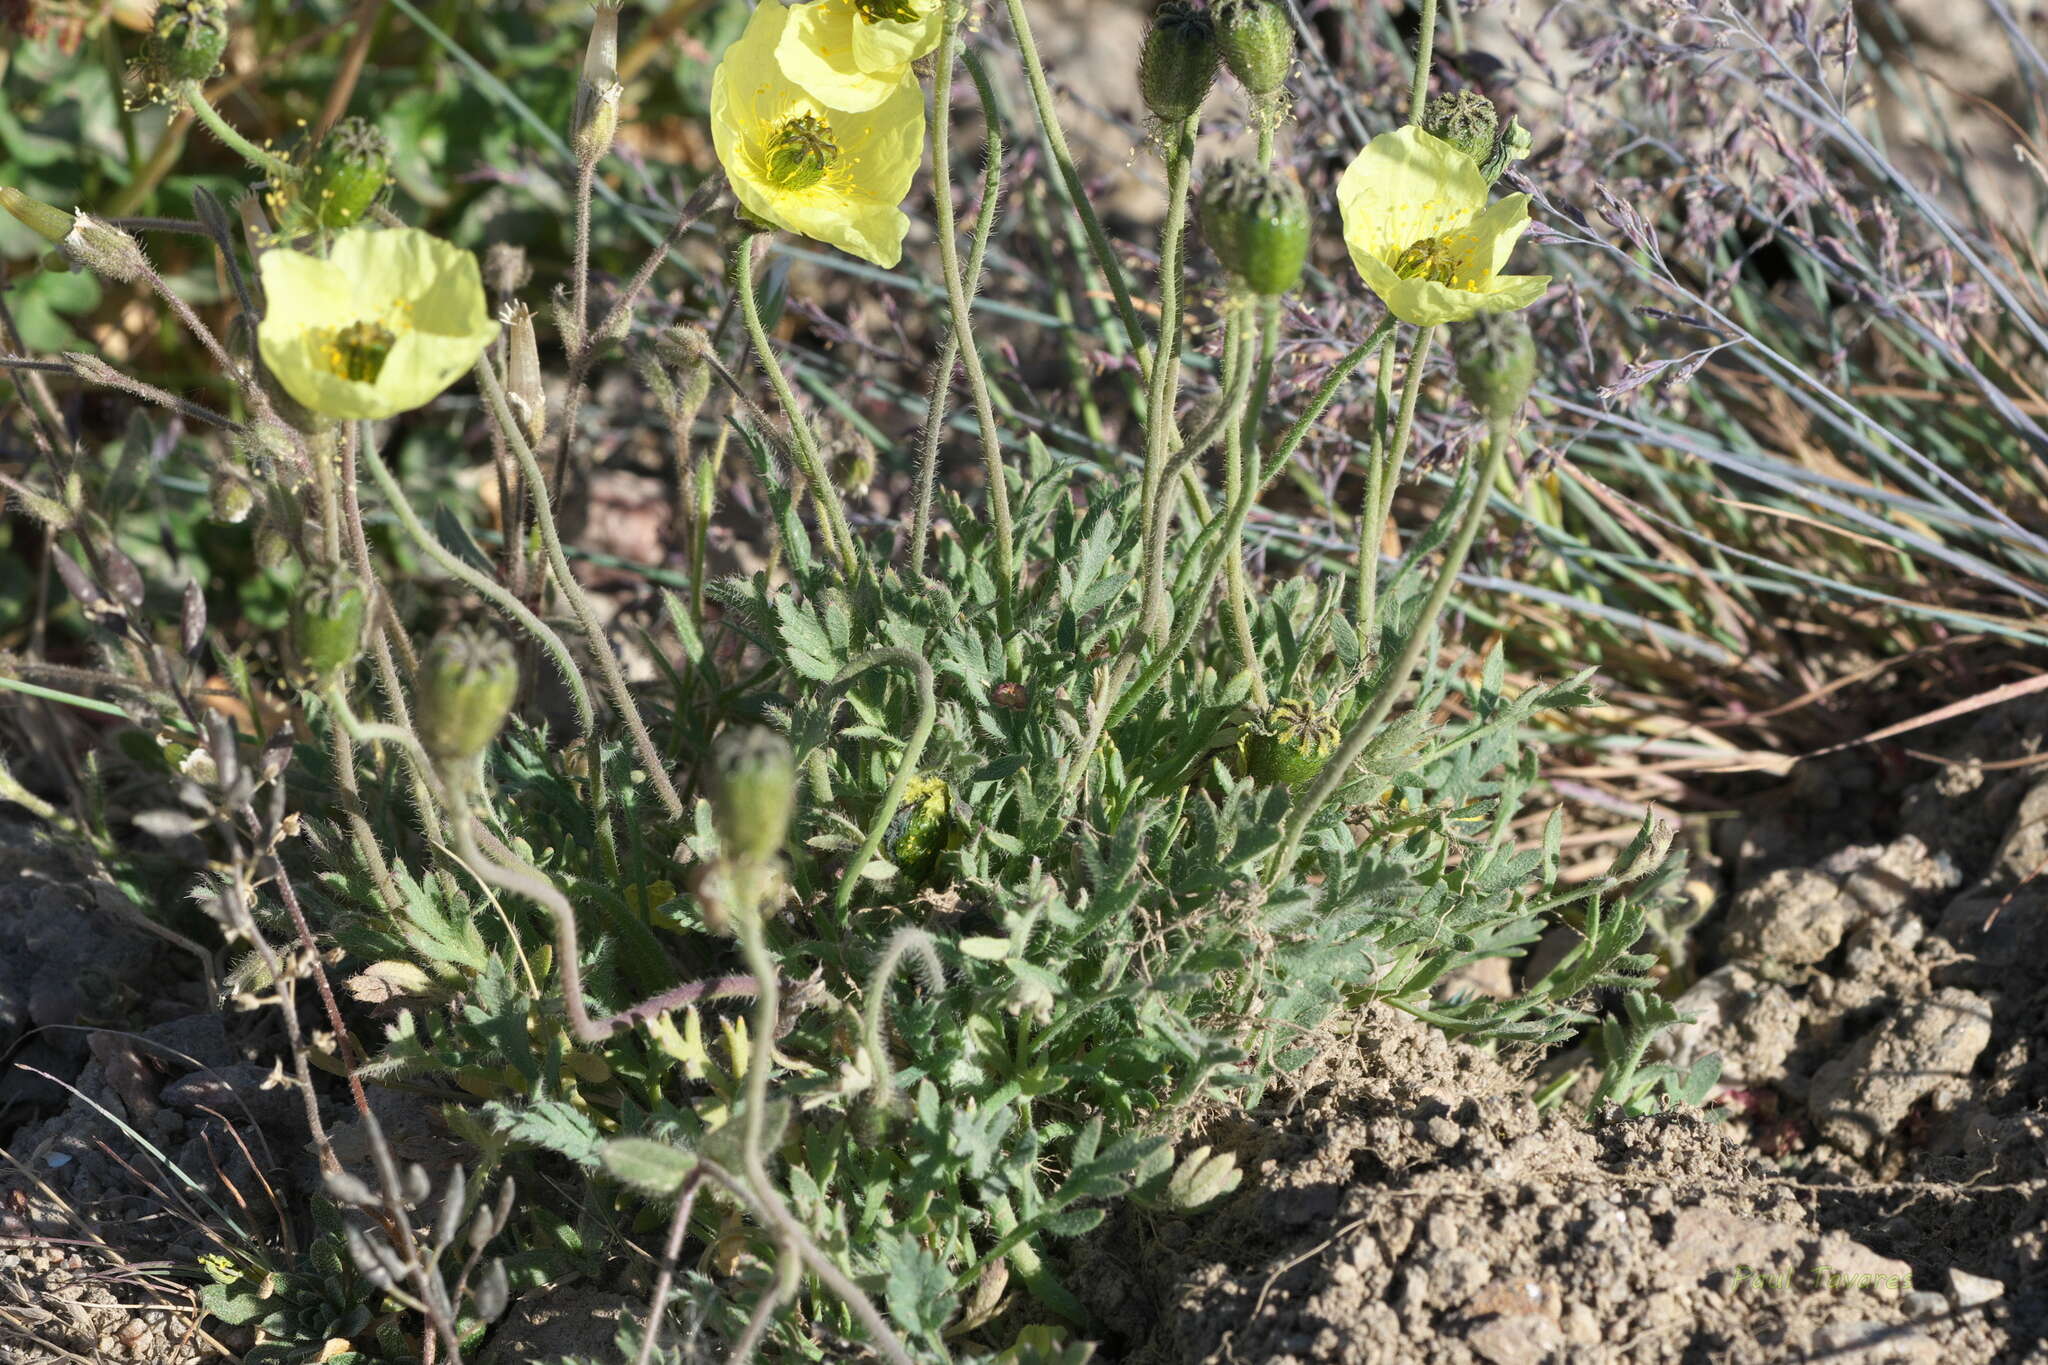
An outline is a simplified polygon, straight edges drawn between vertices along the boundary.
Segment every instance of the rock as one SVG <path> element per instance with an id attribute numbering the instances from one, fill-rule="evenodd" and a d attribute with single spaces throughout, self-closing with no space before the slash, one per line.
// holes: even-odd
<path id="1" fill-rule="evenodd" d="M 1742 965 L 1730 963 L 1701 978 L 1675 1002 L 1678 1012 L 1695 1016 L 1695 1021 L 1668 1029 L 1652 1042 L 1652 1055 L 1685 1070 L 1706 1054 L 1717 1053 L 1722 1057 L 1720 1084 L 1725 1087 L 1772 1083 L 1782 1075 L 1785 1062 L 1797 1042 L 1802 1017 L 1799 1004 L 1783 986 L 1763 981 Z"/>
<path id="2" fill-rule="evenodd" d="M 275 1074 L 270 1069 L 252 1063 L 238 1063 L 226 1067 L 193 1073 L 168 1083 L 161 1092 L 162 1103 L 193 1114 L 212 1109 L 229 1122 L 239 1124 L 246 1118 L 264 1126 L 295 1122 L 303 1128 L 303 1103 L 293 1080 L 265 1087 Z"/>
<path id="3" fill-rule="evenodd" d="M 482 1358 L 482 1365 L 523 1365 L 573 1354 L 608 1361 L 616 1356 L 614 1339 L 622 1326 L 637 1322 L 646 1305 L 618 1295 L 575 1284 L 554 1284 L 534 1290 L 516 1299 L 492 1336 Z"/>
<path id="4" fill-rule="evenodd" d="M 1887 1137 L 1922 1098 L 1961 1084 L 1991 1037 L 1991 1008 L 1982 997 L 1960 989 L 1944 988 L 1894 1015 L 1854 1045 L 1847 1054 L 1826 1064 L 1815 1074 L 1808 1102 L 1822 1138 L 1852 1155 L 1861 1157 Z"/>
<path id="5" fill-rule="evenodd" d="M 1935 1341 L 1916 1328 L 1865 1321 L 1832 1324 L 1819 1330 L 1814 1337 L 1814 1355 L 1842 1365 L 1933 1365 L 1942 1360 L 1942 1350 Z"/>
<path id="6" fill-rule="evenodd" d="M 1944 1316 L 1949 1312 L 1949 1301 L 1943 1294 L 1929 1291 L 1916 1291 L 1905 1296 L 1900 1305 L 1906 1317 L 1911 1320 L 1922 1320 Z"/>
<path id="7" fill-rule="evenodd" d="M 2003 1283 L 1995 1279 L 1977 1275 L 1952 1267 L 1949 1273 L 1952 1296 L 1958 1310 L 1967 1310 L 2003 1297 L 2006 1291 Z"/>
<path id="8" fill-rule="evenodd" d="M 1465 1339 L 1475 1354 L 1492 1365 L 1538 1365 L 1564 1346 L 1564 1338 L 1561 1329 L 1547 1317 L 1537 1315 L 1495 1318 L 1472 1329 Z"/>
<path id="9" fill-rule="evenodd" d="M 1798 965 L 1818 963 L 1836 948 L 1856 916 L 1856 907 L 1844 897 L 1839 880 L 1812 869 L 1796 868 L 1775 871 L 1735 897 L 1722 947 L 1730 957 Z"/>

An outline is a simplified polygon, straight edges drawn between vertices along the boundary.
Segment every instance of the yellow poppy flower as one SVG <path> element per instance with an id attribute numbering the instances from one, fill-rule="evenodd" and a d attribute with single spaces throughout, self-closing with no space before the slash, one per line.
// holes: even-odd
<path id="1" fill-rule="evenodd" d="M 1514 194 L 1487 205 L 1488 187 L 1472 157 L 1412 125 L 1374 138 L 1344 172 L 1336 189 L 1346 242 L 1357 272 L 1397 318 L 1420 327 L 1463 321 L 1476 315 L 1520 309 L 1534 302 L 1546 290 L 1551 277 L 1498 274 L 1529 222 L 1527 194 Z"/>
<path id="2" fill-rule="evenodd" d="M 776 57 L 787 77 L 836 111 L 863 112 L 877 107 L 901 86 L 909 62 L 934 50 L 940 37 L 945 0 L 818 0 L 792 8 L 776 45 Z"/>
<path id="3" fill-rule="evenodd" d="M 906 66 L 889 94 L 868 111 L 838 111 L 788 77 L 775 56 L 792 14 L 777 0 L 762 0 L 741 37 L 728 48 L 714 75 L 711 114 L 715 149 L 739 202 L 754 217 L 792 232 L 827 243 L 885 268 L 896 265 L 909 221 L 898 207 L 908 192 L 921 159 L 924 130 L 923 93 Z"/>
<path id="4" fill-rule="evenodd" d="M 452 384 L 497 336 L 498 324 L 489 317 L 475 255 L 420 230 L 355 228 L 336 235 L 326 259 L 278 248 L 264 252 L 258 263 L 268 311 L 258 328 L 258 347 L 271 372 L 294 399 L 315 413 L 341 419 L 381 419 L 422 406 Z"/>

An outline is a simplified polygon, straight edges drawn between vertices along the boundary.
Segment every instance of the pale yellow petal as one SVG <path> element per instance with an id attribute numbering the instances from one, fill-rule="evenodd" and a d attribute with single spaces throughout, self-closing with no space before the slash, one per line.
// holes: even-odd
<path id="1" fill-rule="evenodd" d="M 925 0 L 922 17 L 910 22 L 883 20 L 858 22 L 853 29 L 854 60 L 859 69 L 884 74 L 893 72 L 936 49 L 942 30 L 944 0 Z M 848 0 L 825 0 L 829 3 L 848 3 Z"/>
<path id="2" fill-rule="evenodd" d="M 1398 131 L 1379 135 L 1353 160 L 1340 177 L 1337 194 L 1346 240 L 1376 255 L 1391 255 L 1415 242 L 1467 222 L 1485 206 L 1488 187 L 1471 157 L 1413 126 Z"/>
<path id="3" fill-rule="evenodd" d="M 837 111 L 864 112 L 887 100 L 906 71 L 905 63 L 871 65 L 860 60 L 860 32 L 868 27 L 848 0 L 821 0 L 786 9 L 776 0 L 764 0 L 749 25 L 747 42 L 757 25 L 774 33 L 774 56 L 783 76 L 821 104 Z M 768 11 L 779 11 L 784 18 L 762 17 Z"/>

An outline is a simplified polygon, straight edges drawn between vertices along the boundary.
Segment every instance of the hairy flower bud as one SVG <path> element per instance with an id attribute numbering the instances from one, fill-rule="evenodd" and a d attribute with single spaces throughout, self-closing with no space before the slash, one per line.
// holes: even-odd
<path id="1" fill-rule="evenodd" d="M 1492 102 L 1474 90 L 1457 90 L 1436 95 L 1427 101 L 1420 123 L 1423 130 L 1463 152 L 1477 163 L 1484 163 L 1494 147 L 1498 128 L 1498 116 Z"/>
<path id="2" fill-rule="evenodd" d="M 360 655 L 369 597 L 355 577 L 329 567 L 311 570 L 299 586 L 292 603 L 289 623 L 292 645 L 300 668 L 324 682 L 351 667 Z"/>
<path id="3" fill-rule="evenodd" d="M 61 244 L 71 231 L 75 216 L 35 199 L 12 187 L 0 187 L 0 206 L 16 219 L 53 245 Z"/>
<path id="4" fill-rule="evenodd" d="M 1492 426 L 1510 423 L 1517 417 L 1533 383 L 1537 358 L 1535 342 L 1528 323 L 1519 312 L 1482 315 L 1453 334 L 1457 372 L 1467 397 Z"/>
<path id="5" fill-rule="evenodd" d="M 714 746 L 712 808 L 723 856 L 737 863 L 759 865 L 779 856 L 786 842 L 796 794 L 796 770 L 790 746 L 782 735 L 765 727 L 752 726 L 724 731 Z"/>
<path id="6" fill-rule="evenodd" d="M 1514 116 L 1498 133 L 1490 150 L 1481 165 L 1482 176 L 1488 184 L 1495 183 L 1512 162 L 1526 158 L 1532 149 L 1533 139 Z"/>
<path id="7" fill-rule="evenodd" d="M 322 227 L 338 230 L 355 224 L 369 211 L 390 182 L 392 147 L 378 127 L 358 116 L 344 119 L 324 138 L 309 162 L 300 190 L 310 213 Z"/>
<path id="8" fill-rule="evenodd" d="M 1283 91 L 1295 58 L 1295 36 L 1287 15 L 1278 0 L 1220 0 L 1212 9 L 1215 17 L 1216 39 L 1223 60 L 1248 94 L 1262 101 Z"/>
<path id="9" fill-rule="evenodd" d="M 1313 780 L 1323 770 L 1342 738 L 1330 713 L 1303 700 L 1283 698 L 1274 704 L 1256 730 L 1247 736 L 1245 752 L 1247 773 L 1260 782 L 1299 787 Z"/>
<path id="10" fill-rule="evenodd" d="M 422 744 L 433 759 L 442 764 L 458 764 L 476 759 L 493 740 L 504 723 L 519 685 L 518 669 L 512 647 L 498 634 L 477 627 L 465 627 L 440 635 L 423 651 L 420 662 L 417 728 Z"/>
<path id="11" fill-rule="evenodd" d="M 1219 260 L 1238 284 L 1253 294 L 1268 296 L 1283 294 L 1297 284 L 1309 251 L 1310 213 L 1304 192 L 1292 171 L 1271 169 L 1246 161 L 1228 163 L 1205 184 L 1200 211 L 1204 234 Z"/>
<path id="12" fill-rule="evenodd" d="M 545 432 L 547 402 L 540 366 L 533 315 L 523 302 L 513 301 L 500 312 L 500 321 L 507 332 L 506 393 L 530 444 L 538 448 Z"/>
<path id="13" fill-rule="evenodd" d="M 1206 11 L 1194 9 L 1182 0 L 1162 0 L 1152 15 L 1139 62 L 1139 83 L 1147 108 L 1158 118 L 1169 123 L 1184 121 L 1198 111 L 1213 84 L 1219 61 L 1214 22 Z"/>
<path id="14" fill-rule="evenodd" d="M 929 775 L 913 779 L 904 789 L 902 800 L 890 824 L 885 845 L 898 871 L 914 883 L 928 882 L 937 867 L 941 852 L 959 842 L 960 827 L 953 814 L 953 790 L 943 777 Z"/>
<path id="15" fill-rule="evenodd" d="M 143 52 L 141 67 L 150 79 L 167 85 L 185 81 L 208 81 L 218 72 L 230 35 L 226 0 L 167 0 L 159 6 Z"/>
<path id="16" fill-rule="evenodd" d="M 139 242 L 127 232 L 83 213 L 75 215 L 71 229 L 60 245 L 60 250 L 76 264 L 117 283 L 133 282 L 147 270 L 147 259 Z"/>

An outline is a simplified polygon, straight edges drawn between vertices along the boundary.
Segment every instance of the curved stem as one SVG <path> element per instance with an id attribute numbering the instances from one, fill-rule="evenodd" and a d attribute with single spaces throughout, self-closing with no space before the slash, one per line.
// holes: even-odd
<path id="1" fill-rule="evenodd" d="M 682 821 L 685 807 L 668 774 L 663 756 L 653 741 L 587 594 L 575 577 L 562 547 L 539 463 L 515 417 L 487 354 L 477 358 L 476 371 L 492 415 L 521 467 L 522 477 L 533 492 L 533 513 L 560 590 L 577 617 L 613 707 L 628 730 L 644 770 L 670 819 Z M 592 764 L 601 763 L 601 756 L 593 751 Z"/>
<path id="2" fill-rule="evenodd" d="M 835 691 L 872 667 L 893 664 L 911 671 L 917 691 L 919 714 L 895 771 L 860 848 L 842 876 L 835 895 L 835 908 L 843 912 L 863 871 L 878 850 L 916 768 L 936 720 L 935 683 L 931 664 L 921 655 L 905 649 L 888 648 L 872 651 L 851 662 L 834 680 L 831 687 Z"/>
<path id="3" fill-rule="evenodd" d="M 212 131 L 217 138 L 256 169 L 276 178 L 289 181 L 297 175 L 295 168 L 285 159 L 254 144 L 232 127 L 207 100 L 202 83 L 195 80 L 185 80 L 177 87 L 179 95 L 195 117 Z"/>
<path id="4" fill-rule="evenodd" d="M 824 470 L 816 438 L 781 367 L 762 322 L 754 286 L 752 265 L 753 235 L 744 235 L 734 247 L 730 262 L 730 280 L 761 369 L 765 372 L 789 423 L 795 455 L 810 490 L 822 534 L 832 555 L 840 561 L 842 577 L 852 578 L 856 568 L 856 552 L 837 493 Z"/>
<path id="5" fill-rule="evenodd" d="M 329 707 L 337 720 L 328 733 L 329 755 L 353 843 L 387 912 L 397 912 L 404 904 L 381 847 L 363 811 L 356 769 L 355 741 L 352 733 L 340 720 L 347 710 L 344 686 L 338 679 L 324 690 Z"/>
<path id="6" fill-rule="evenodd" d="M 1442 569 L 1397 656 L 1391 661 L 1371 704 L 1349 727 L 1336 753 L 1290 813 L 1263 879 L 1268 889 L 1275 886 L 1291 872 L 1309 821 L 1345 781 L 1350 769 L 1390 713 L 1430 639 L 1482 523 L 1505 457 L 1511 433 L 1506 424 L 1497 424 L 1491 429 L 1484 464 L 1454 539 L 1446 551 Z"/>

